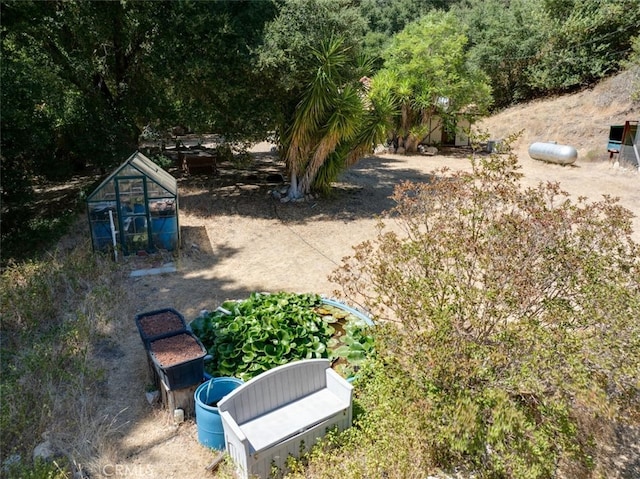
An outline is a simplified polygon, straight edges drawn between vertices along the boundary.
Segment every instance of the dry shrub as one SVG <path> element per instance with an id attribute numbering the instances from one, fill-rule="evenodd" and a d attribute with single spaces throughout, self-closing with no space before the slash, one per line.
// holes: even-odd
<path id="1" fill-rule="evenodd" d="M 386 218 L 395 224 L 393 231 L 382 222 L 377 240 L 360 244 L 334 275 L 349 300 L 362 299 L 380 321 L 386 321 L 383 334 L 377 334 L 376 349 L 387 364 L 397 364 L 376 378 L 383 383 L 402 378 L 406 382 L 393 399 L 381 395 L 379 402 L 415 403 L 417 398 L 424 406 L 413 421 L 420 433 L 402 427 L 406 419 L 399 410 L 394 417 L 403 434 L 421 436 L 421 450 L 407 457 L 406 468 L 416 463 L 445 468 L 459 467 L 476 471 L 479 478 L 545 478 L 557 476 L 560 463 L 587 478 L 597 465 L 595 439 L 602 440 L 607 428 L 593 427 L 601 421 L 626 421 L 640 410 L 640 386 L 637 381 L 640 347 L 640 248 L 631 238 L 631 213 L 609 197 L 590 203 L 582 197 L 575 202 L 553 182 L 523 189 L 516 156 L 510 154 L 472 157 L 472 173 L 436 171 L 429 183 L 405 183 L 397 187 L 393 197 L 397 205 Z M 395 461 L 410 444 L 407 440 L 379 461 Z M 375 432 L 379 438 L 393 437 L 398 433 L 387 429 Z M 359 454 L 369 453 L 366 429 Z"/>

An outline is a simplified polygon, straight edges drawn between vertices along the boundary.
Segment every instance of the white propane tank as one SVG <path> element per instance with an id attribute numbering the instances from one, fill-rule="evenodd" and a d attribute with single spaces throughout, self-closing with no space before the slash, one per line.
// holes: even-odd
<path id="1" fill-rule="evenodd" d="M 571 146 L 547 142 L 537 142 L 530 145 L 528 152 L 532 159 L 561 164 L 571 164 L 576 161 L 578 154 L 576 149 Z"/>

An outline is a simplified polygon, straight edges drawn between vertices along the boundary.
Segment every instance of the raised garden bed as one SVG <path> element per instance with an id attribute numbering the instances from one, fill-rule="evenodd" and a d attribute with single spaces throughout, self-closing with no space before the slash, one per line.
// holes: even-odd
<path id="1" fill-rule="evenodd" d="M 234 376 L 246 381 L 259 374 L 272 368 L 295 360 L 315 358 L 328 358 L 336 365 L 336 369 L 345 377 L 351 376 L 363 359 L 373 352 L 373 340 L 370 327 L 373 323 L 366 315 L 347 306 L 314 294 L 278 293 L 274 294 L 254 293 L 245 300 L 224 302 L 217 310 L 193 321 L 191 325 L 192 330 L 201 340 L 214 359 L 207 365 L 207 372 L 213 376 Z"/>
<path id="2" fill-rule="evenodd" d="M 152 360 L 161 379 L 169 390 L 187 388 L 202 381 L 204 377 L 204 359 L 207 354 L 207 350 L 194 334 L 188 332 L 183 332 L 159 339 L 150 342 L 149 353 Z"/>
<path id="3" fill-rule="evenodd" d="M 175 310 L 170 308 L 147 312 L 136 315 L 135 321 L 140 335 L 144 345 L 148 349 L 150 342 L 169 335 L 186 332 L 187 328 L 185 320 L 181 314 Z"/>

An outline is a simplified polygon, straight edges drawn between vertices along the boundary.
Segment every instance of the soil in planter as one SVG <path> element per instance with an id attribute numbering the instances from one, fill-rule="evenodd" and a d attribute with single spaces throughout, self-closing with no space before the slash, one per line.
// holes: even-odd
<path id="1" fill-rule="evenodd" d="M 140 327 L 144 335 L 148 338 L 154 337 L 163 334 L 183 329 L 184 326 L 181 320 L 181 318 L 171 311 L 166 311 L 148 316 L 141 317 L 139 321 Z"/>
<path id="2" fill-rule="evenodd" d="M 191 335 L 185 333 L 151 342 L 151 350 L 161 367 L 168 367 L 188 361 L 202 356 L 203 350 L 195 339 Z"/>

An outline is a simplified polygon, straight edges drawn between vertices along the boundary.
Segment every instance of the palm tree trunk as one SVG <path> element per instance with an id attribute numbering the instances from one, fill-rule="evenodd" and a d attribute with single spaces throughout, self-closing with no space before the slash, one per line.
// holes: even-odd
<path id="1" fill-rule="evenodd" d="M 322 139 L 317 147 L 311 160 L 308 164 L 303 177 L 300 183 L 300 192 L 304 195 L 311 193 L 311 188 L 318 172 L 330 154 L 334 151 L 339 140 L 339 134 L 334 134 L 332 135 L 328 135 L 323 138 Z"/>
<path id="2" fill-rule="evenodd" d="M 409 134 L 406 139 L 405 142 L 405 154 L 414 153 L 418 152 L 417 151 L 417 147 L 419 143 L 420 139 L 413 134 Z"/>
<path id="3" fill-rule="evenodd" d="M 300 198 L 304 196 L 304 192 L 302 192 L 299 188 L 296 171 L 292 169 L 290 177 L 291 177 L 290 185 L 287 192 L 287 197 L 290 199 L 296 199 Z"/>

